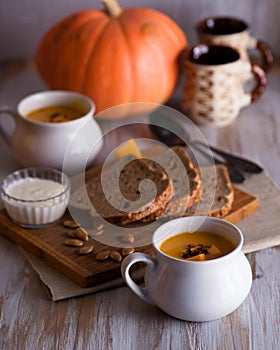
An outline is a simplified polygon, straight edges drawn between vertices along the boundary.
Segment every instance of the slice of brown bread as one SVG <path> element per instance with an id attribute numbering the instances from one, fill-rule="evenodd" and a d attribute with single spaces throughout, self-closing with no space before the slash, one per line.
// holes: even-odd
<path id="1" fill-rule="evenodd" d="M 186 209 L 193 205 L 200 199 L 201 193 L 201 178 L 198 169 L 193 163 L 185 148 L 181 146 L 174 146 L 159 153 L 151 157 L 156 162 L 162 166 L 172 181 L 173 185 L 174 193 L 172 198 L 163 216 L 179 216 L 183 215 Z M 156 164 L 150 164 L 156 168 Z M 148 162 L 152 162 L 150 159 Z"/>
<path id="2" fill-rule="evenodd" d="M 232 207 L 233 202 L 234 198 L 234 192 L 230 178 L 226 166 L 222 165 L 216 165 L 215 168 L 216 171 L 213 171 L 213 167 L 202 167 L 200 168 L 202 179 L 202 194 L 200 200 L 192 206 L 185 212 L 184 216 L 197 215 L 204 215 L 222 218 L 228 214 Z"/>
<path id="3" fill-rule="evenodd" d="M 99 215 L 110 222 L 123 225 L 129 223 L 140 220 L 145 217 L 156 216 L 157 212 L 164 211 L 173 194 L 173 187 L 171 181 L 162 169 L 154 169 L 145 159 L 136 159 L 132 156 L 127 156 L 113 163 L 103 167 L 102 175 L 91 179 L 86 185 L 86 189 L 90 202 L 90 209 L 93 216 Z M 70 203 L 73 206 L 83 209 L 89 208 L 89 204 L 85 201 L 81 200 L 81 191 L 80 194 L 76 193 L 73 194 Z"/>

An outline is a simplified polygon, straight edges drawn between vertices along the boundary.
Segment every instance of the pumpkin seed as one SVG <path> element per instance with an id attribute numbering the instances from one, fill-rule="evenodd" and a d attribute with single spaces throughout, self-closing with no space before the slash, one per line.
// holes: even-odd
<path id="1" fill-rule="evenodd" d="M 105 251 L 100 251 L 100 252 L 96 254 L 96 260 L 101 261 L 105 260 L 109 257 L 110 251 L 108 250 L 103 250 Z"/>
<path id="2" fill-rule="evenodd" d="M 84 241 L 88 241 L 89 239 L 88 234 L 84 229 L 80 228 L 77 229 L 73 231 L 70 231 L 67 233 L 69 237 L 74 238 L 80 239 L 80 240 Z"/>
<path id="3" fill-rule="evenodd" d="M 71 228 L 75 229 L 73 228 L 78 228 L 80 225 L 74 221 L 72 220 L 66 220 L 63 222 L 63 226 L 67 228 Z"/>
<path id="4" fill-rule="evenodd" d="M 83 246 L 84 242 L 78 239 L 68 239 L 64 241 L 65 245 L 69 246 L 78 247 Z"/>
<path id="5" fill-rule="evenodd" d="M 77 238 L 76 233 L 75 231 L 69 231 L 68 230 L 67 235 L 72 238 Z"/>
<path id="6" fill-rule="evenodd" d="M 130 233 L 126 233 L 122 235 L 122 241 L 126 243 L 133 243 L 135 241 L 135 237 L 131 234 Z"/>
<path id="7" fill-rule="evenodd" d="M 122 256 L 126 256 L 133 253 L 135 250 L 134 248 L 130 247 L 126 248 L 122 248 L 121 253 Z"/>
<path id="8" fill-rule="evenodd" d="M 110 251 L 110 258 L 115 261 L 117 262 L 121 262 L 122 261 L 122 257 L 120 253 L 116 251 Z"/>
<path id="9" fill-rule="evenodd" d="M 89 235 L 98 236 L 102 235 L 104 232 L 103 230 L 91 230 L 87 233 L 89 233 Z"/>
<path id="10" fill-rule="evenodd" d="M 87 241 L 89 240 L 88 233 L 82 228 L 80 227 L 75 230 L 76 236 L 77 238 L 83 240 L 83 241 Z"/>
<path id="11" fill-rule="evenodd" d="M 104 228 L 104 224 L 97 224 L 99 225 L 95 225 L 96 230 L 98 230 L 98 231 L 103 229 Z"/>
<path id="12" fill-rule="evenodd" d="M 95 246 L 92 245 L 88 246 L 84 246 L 79 249 L 79 254 L 81 255 L 85 255 L 89 254 L 93 251 L 94 247 Z"/>

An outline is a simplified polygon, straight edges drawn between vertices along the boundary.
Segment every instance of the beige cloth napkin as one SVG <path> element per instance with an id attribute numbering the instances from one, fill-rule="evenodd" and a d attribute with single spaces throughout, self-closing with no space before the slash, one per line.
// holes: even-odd
<path id="1" fill-rule="evenodd" d="M 69 298 L 83 295 L 97 292 L 105 290 L 124 285 L 124 281 L 121 277 L 117 279 L 101 284 L 92 287 L 84 288 L 80 286 L 66 277 L 62 274 L 49 266 L 45 263 L 36 257 L 30 254 L 22 249 L 24 255 L 33 268 L 37 273 L 40 279 L 43 283 L 43 285 L 48 296 L 54 301 L 56 301 Z M 134 272 L 133 278 L 136 280 L 142 280 L 144 273 L 143 269 Z"/>
<path id="2" fill-rule="evenodd" d="M 237 223 L 237 226 L 242 230 L 244 237 L 244 244 L 243 249 L 244 253 L 253 252 L 280 244 L 280 231 L 279 226 L 280 204 L 280 189 L 265 171 L 260 174 L 254 175 L 249 175 L 245 182 L 238 187 L 246 191 L 259 198 L 260 204 L 259 210 L 250 216 Z M 123 280 L 120 278 L 97 286 L 86 288 L 81 287 L 67 278 L 63 275 L 28 253 L 24 252 L 27 259 L 38 274 L 41 280 L 45 286 L 49 296 L 54 301 L 96 292 L 123 285 Z M 143 278 L 143 271 L 138 271 L 136 278 Z"/>

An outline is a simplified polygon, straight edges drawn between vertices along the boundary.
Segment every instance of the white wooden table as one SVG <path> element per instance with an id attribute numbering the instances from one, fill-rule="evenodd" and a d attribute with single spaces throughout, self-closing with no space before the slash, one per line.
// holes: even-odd
<path id="1" fill-rule="evenodd" d="M 15 244 L 0 235 L 0 349 L 6 350 L 71 349 L 125 349 L 205 349 L 209 350 L 216 349 L 257 349 L 276 350 L 280 348 L 280 246 L 247 255 L 253 271 L 254 279 L 250 294 L 243 304 L 229 316 L 216 321 L 204 323 L 193 323 L 176 320 L 140 300 L 127 287 L 123 287 L 57 302 L 49 301 L 40 281 Z M 268 89 L 260 101 L 242 111 L 236 122 L 232 125 L 221 129 L 201 128 L 209 143 L 258 160 L 267 170 L 278 184 L 280 183 L 280 65 L 275 65 L 268 78 L 269 82 Z M 44 88 L 30 62 L 10 62 L 0 67 L 0 104 L 15 105 L 21 97 L 29 93 Z M 6 146 L 0 140 L 0 179 L 19 167 Z"/>

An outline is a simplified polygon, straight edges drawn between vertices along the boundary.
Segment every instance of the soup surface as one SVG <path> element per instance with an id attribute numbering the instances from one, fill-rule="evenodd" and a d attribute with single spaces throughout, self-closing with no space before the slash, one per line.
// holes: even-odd
<path id="1" fill-rule="evenodd" d="M 211 260 L 222 256 L 227 254 L 232 251 L 235 247 L 234 243 L 228 239 L 221 236 L 215 233 L 208 232 L 202 231 L 197 231 L 192 233 L 188 232 L 184 232 L 168 238 L 162 242 L 160 246 L 160 250 L 164 253 L 175 258 L 186 260 L 200 261 L 205 260 Z"/>
<path id="2" fill-rule="evenodd" d="M 43 122 L 54 123 L 58 123 L 70 121 L 81 117 L 86 114 L 86 111 L 76 107 L 72 106 L 46 106 L 48 107 L 41 108 L 33 111 L 27 114 L 26 117 L 37 121 Z"/>

